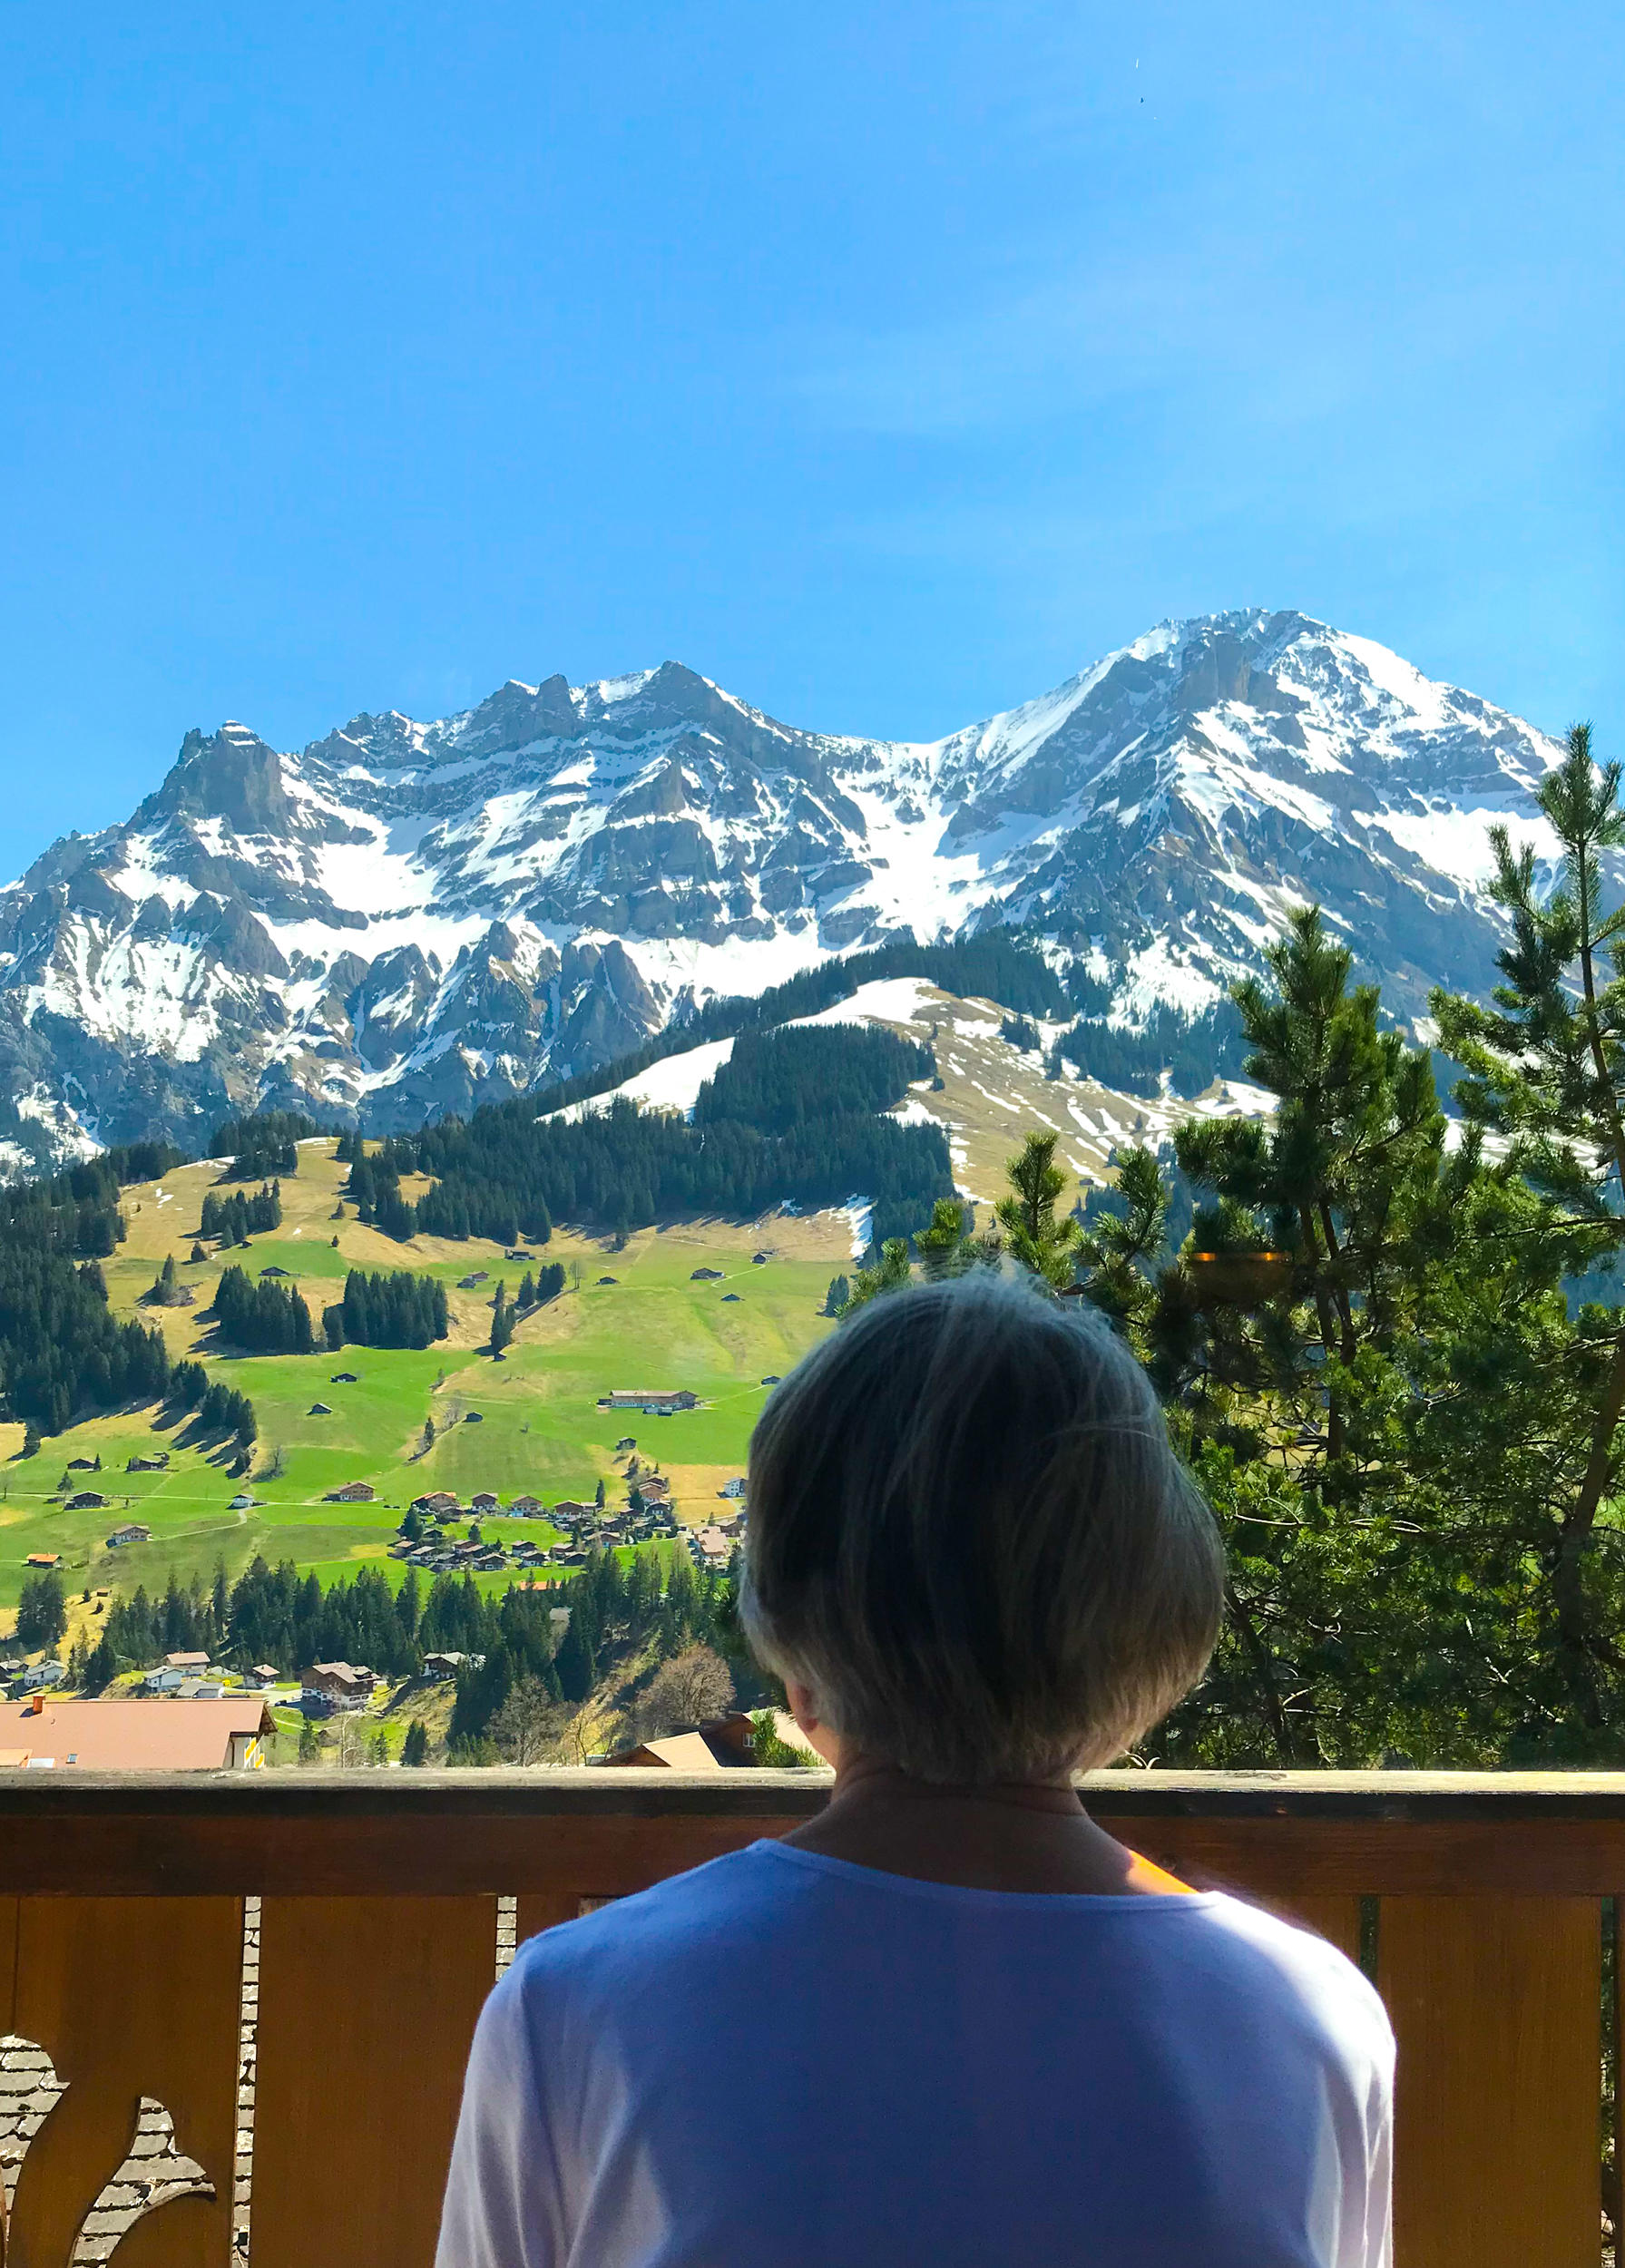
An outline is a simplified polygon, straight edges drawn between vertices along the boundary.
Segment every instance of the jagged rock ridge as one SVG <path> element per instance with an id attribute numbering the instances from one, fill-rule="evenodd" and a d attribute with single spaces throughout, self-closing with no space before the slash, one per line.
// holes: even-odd
<path id="1" fill-rule="evenodd" d="M 1470 694 L 1429 681 L 1388 650 L 1291 613 L 1251 611 L 1162 625 L 1039 699 L 930 744 L 823 736 L 780 724 L 678 663 L 585 687 L 512 681 L 464 715 L 424 725 L 397 713 L 361 717 L 297 754 L 276 752 L 243 724 L 188 734 L 171 773 L 124 825 L 58 842 L 0 896 L 0 1050 L 14 1101 L 0 1123 L 0 1158 L 12 1168 L 162 1130 L 186 1139 L 229 1110 L 279 1101 L 385 1131 L 610 1061 L 710 992 L 752 992 L 810 963 L 908 927 L 926 938 L 999 921 L 1023 925 L 1057 961 L 1082 956 L 1130 1016 L 1160 998 L 1199 1008 L 1258 958 L 1294 901 L 1318 898 L 1402 1012 L 1419 1012 L 1433 981 L 1479 988 L 1488 981 L 1499 921 L 1483 894 L 1486 820 L 1508 816 L 1551 850 L 1532 797 L 1556 748 L 1532 727 Z"/>

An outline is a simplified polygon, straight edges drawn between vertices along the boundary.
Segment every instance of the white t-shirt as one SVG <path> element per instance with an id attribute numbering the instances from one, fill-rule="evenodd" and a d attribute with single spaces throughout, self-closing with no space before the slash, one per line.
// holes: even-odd
<path id="1" fill-rule="evenodd" d="M 1380 2268 L 1388 2261 L 1393 2038 L 1380 2000 L 1358 1971 L 1326 1941 L 1223 1894 L 1044 1895 L 975 1891 L 905 1878 L 764 1841 L 528 1941 L 485 2007 L 473 2047 L 444 2211 L 436 2268 Z"/>

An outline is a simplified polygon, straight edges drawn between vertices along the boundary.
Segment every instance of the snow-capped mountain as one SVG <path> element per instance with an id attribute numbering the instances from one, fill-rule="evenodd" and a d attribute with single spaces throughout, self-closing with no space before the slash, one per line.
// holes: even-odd
<path id="1" fill-rule="evenodd" d="M 1258 959 L 1295 901 L 1320 900 L 1399 1011 L 1416 1013 L 1434 981 L 1476 989 L 1487 982 L 1499 925 L 1483 894 L 1488 820 L 1506 816 L 1549 851 L 1532 793 L 1557 749 L 1534 728 L 1473 695 L 1426 679 L 1391 651 L 1290 612 L 1242 611 L 1161 626 L 1040 699 L 930 744 L 818 735 L 780 724 L 678 663 L 585 687 L 512 681 L 465 714 L 424 725 L 397 713 L 361 717 L 297 754 L 276 752 L 241 723 L 189 734 L 165 781 L 122 826 L 59 842 L 0 896 L 0 1057 L 15 1102 L 0 1150 L 11 1166 L 164 1129 L 186 1138 L 230 1109 L 293 1101 L 385 1131 L 610 1061 L 712 992 L 753 992 L 809 964 L 907 927 L 924 938 L 1012 922 L 1114 984 L 1117 1012 L 1135 1017 L 1160 998 L 1198 1009 Z"/>

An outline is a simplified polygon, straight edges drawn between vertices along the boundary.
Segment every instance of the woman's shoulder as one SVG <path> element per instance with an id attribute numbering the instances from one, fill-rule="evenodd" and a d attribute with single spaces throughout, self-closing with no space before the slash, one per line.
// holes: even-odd
<path id="1" fill-rule="evenodd" d="M 636 1968 L 646 1962 L 668 1963 L 677 1947 L 726 1946 L 769 1904 L 776 1871 L 759 1861 L 760 1845 L 751 1845 L 662 1880 L 643 1891 L 613 1897 L 582 1898 L 581 1914 L 546 1929 L 520 1945 L 510 1976 L 518 1986 L 543 1989 L 550 1982 Z"/>
<path id="2" fill-rule="evenodd" d="M 1392 2066 L 1395 2043 L 1386 2010 L 1376 1989 L 1355 1961 L 1307 1921 L 1274 1912 L 1231 1893 L 1219 1893 L 1201 1899 L 1201 1925 L 1208 1932 L 1215 1960 L 1228 1969 L 1248 1994 L 1263 1994 L 1334 2038 L 1341 2047 L 1359 2052 L 1379 2069 Z"/>

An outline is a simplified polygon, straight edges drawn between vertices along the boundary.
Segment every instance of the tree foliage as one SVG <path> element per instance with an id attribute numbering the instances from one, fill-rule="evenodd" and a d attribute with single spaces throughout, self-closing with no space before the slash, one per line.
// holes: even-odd
<path id="1" fill-rule="evenodd" d="M 1072 1281 L 1083 1231 L 1072 1214 L 1057 1217 L 1056 1205 L 1069 1186 L 1067 1176 L 1053 1163 L 1058 1138 L 1052 1131 L 1032 1131 L 1026 1136 L 1023 1151 L 1008 1163 L 1009 1193 L 998 1202 L 994 1211 L 1011 1257 L 1057 1292 Z"/>
<path id="2" fill-rule="evenodd" d="M 1496 830 L 1497 888 L 1512 929 L 1493 1006 L 1435 995 L 1442 1044 L 1464 1069 L 1455 1138 L 1436 1094 L 1431 1051 L 1405 1043 L 1314 909 L 1300 910 L 1269 958 L 1269 980 L 1236 988 L 1250 1079 L 1276 1099 L 1270 1120 L 1199 1119 L 1179 1130 L 1174 1153 L 1197 1209 L 1179 1251 L 1168 1246 L 1173 1189 L 1150 1150 L 1121 1153 L 1116 1206 L 1091 1215 L 1080 1240 L 1085 1290 L 1146 1362 L 1223 1532 L 1229 1565 L 1225 1628 L 1209 1677 L 1156 1737 L 1167 1759 L 1226 1765 L 1616 1763 L 1625 1752 L 1625 1540 L 1615 1502 L 1624 1462 L 1625 1337 L 1619 1312 L 1574 1299 L 1573 1284 L 1625 1244 L 1618 1202 L 1625 1103 L 1625 917 L 1603 912 L 1600 854 L 1625 838 L 1613 771 L 1598 772 L 1582 732 L 1541 798 L 1565 850 L 1564 885 L 1542 902 L 1532 860 Z"/>
<path id="3" fill-rule="evenodd" d="M 640 1700 L 631 1729 L 634 1740 L 644 1741 L 696 1725 L 723 1715 L 733 1705 L 735 1691 L 733 1674 L 721 1656 L 709 1647 L 696 1644 L 661 1664 Z"/>
<path id="4" fill-rule="evenodd" d="M 543 1240 L 555 1218 L 594 1220 L 624 1234 L 671 1214 L 718 1213 L 750 1219 L 786 1201 L 811 1208 L 846 1202 L 856 1188 L 871 1197 L 876 1237 L 908 1233 L 953 1187 L 945 1135 L 937 1125 L 905 1125 L 884 1114 L 930 1066 L 929 1055 L 890 1034 L 839 1025 L 767 1032 L 739 1041 L 732 1061 L 700 1090 L 692 1122 L 669 1111 L 644 1110 L 622 1096 L 572 1122 L 504 1105 L 390 1139 L 376 1156 L 351 1165 L 348 1188 L 361 1214 L 389 1233 Z M 400 1177 L 409 1172 L 432 1176 L 433 1186 L 411 1206 L 400 1193 Z"/>
<path id="5" fill-rule="evenodd" d="M 165 1172 L 181 1156 L 165 1145 L 147 1144 L 106 1153 L 52 1180 L 0 1191 L 0 1407 L 41 1434 L 61 1432 L 83 1404 L 105 1408 L 162 1395 L 169 1381 L 169 1358 L 161 1333 L 137 1322 L 118 1323 L 109 1310 L 99 1259 L 113 1253 L 126 1227 L 118 1203 L 120 1182 Z"/>
<path id="6" fill-rule="evenodd" d="M 295 1286 L 263 1276 L 252 1284 L 243 1269 L 233 1263 L 221 1271 L 212 1307 L 222 1341 L 257 1354 L 308 1354 L 313 1350 L 315 1340 L 308 1307 Z"/>
<path id="7" fill-rule="evenodd" d="M 331 1350 L 348 1343 L 380 1347 L 423 1348 L 445 1336 L 450 1325 L 445 1289 L 437 1280 L 408 1271 L 375 1272 L 349 1271 L 342 1301 L 323 1309 L 325 1340 Z"/>
<path id="8" fill-rule="evenodd" d="M 282 1215 L 279 1181 L 266 1182 L 252 1197 L 239 1188 L 221 1198 L 211 1191 L 203 1197 L 199 1225 L 201 1237 L 218 1238 L 224 1246 L 246 1245 L 252 1235 L 269 1232 L 280 1225 Z"/>
<path id="9" fill-rule="evenodd" d="M 273 1110 L 226 1120 L 216 1128 L 210 1139 L 210 1156 L 225 1161 L 225 1178 L 236 1179 L 264 1179 L 275 1174 L 297 1172 L 298 1162 L 297 1143 L 319 1132 L 315 1122 L 299 1112 Z"/>
<path id="10" fill-rule="evenodd" d="M 65 1599 L 60 1578 L 53 1571 L 47 1570 L 24 1579 L 19 1597 L 15 1629 L 16 1641 L 26 1651 L 54 1647 L 66 1632 Z"/>

